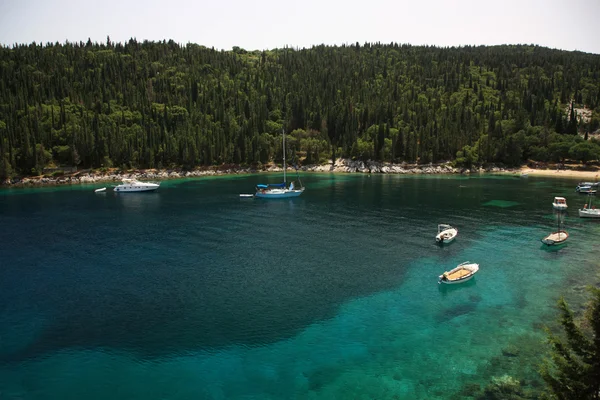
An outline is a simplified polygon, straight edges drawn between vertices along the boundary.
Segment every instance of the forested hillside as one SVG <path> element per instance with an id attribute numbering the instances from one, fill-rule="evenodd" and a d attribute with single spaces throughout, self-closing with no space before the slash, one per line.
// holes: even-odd
<path id="1" fill-rule="evenodd" d="M 39 174 L 45 166 L 148 168 L 192 168 L 199 165 L 266 163 L 281 158 L 281 130 L 288 132 L 288 153 L 299 163 L 316 163 L 334 157 L 427 163 L 451 160 L 465 166 L 495 162 L 514 166 L 527 160 L 558 161 L 568 158 L 586 162 L 600 157 L 600 143 L 587 135 L 600 128 L 600 55 L 554 50 L 533 46 L 506 46 L 445 48 L 374 44 L 248 52 L 242 49 L 219 51 L 194 44 L 180 45 L 172 41 L 113 43 L 108 38 L 106 43 L 31 44 L 0 48 L 0 178 L 16 174 Z M 575 110 L 585 108 L 591 117 L 581 120 Z"/>

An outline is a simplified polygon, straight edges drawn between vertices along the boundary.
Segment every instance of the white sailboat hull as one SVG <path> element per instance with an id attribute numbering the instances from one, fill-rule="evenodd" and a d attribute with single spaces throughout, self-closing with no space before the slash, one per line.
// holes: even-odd
<path id="1" fill-rule="evenodd" d="M 600 209 L 580 209 L 578 210 L 579 214 L 579 217 L 586 218 L 600 218 Z"/>
<path id="2" fill-rule="evenodd" d="M 262 198 L 288 198 L 297 197 L 301 195 L 304 191 L 304 189 L 295 190 L 297 189 L 290 190 L 288 189 L 269 189 L 271 190 L 259 191 L 256 192 L 255 197 Z"/>
<path id="3" fill-rule="evenodd" d="M 154 191 L 158 189 L 158 185 L 157 187 L 138 187 L 140 188 L 116 187 L 114 190 L 117 192 L 143 192 Z"/>
<path id="4" fill-rule="evenodd" d="M 564 243 L 568 238 L 568 233 L 564 231 L 559 231 L 561 232 L 554 232 L 542 239 L 541 238 L 542 243 L 543 243 L 549 246 L 552 245 L 556 245 Z"/>

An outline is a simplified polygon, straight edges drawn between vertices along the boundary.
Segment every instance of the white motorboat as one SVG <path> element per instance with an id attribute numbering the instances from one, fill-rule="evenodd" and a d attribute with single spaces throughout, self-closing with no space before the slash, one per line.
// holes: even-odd
<path id="1" fill-rule="evenodd" d="M 577 185 L 576 190 L 576 192 L 580 193 L 595 194 L 600 184 L 599 182 L 581 182 Z"/>
<path id="2" fill-rule="evenodd" d="M 438 224 L 438 233 L 435 238 L 437 243 L 449 243 L 453 241 L 458 234 L 457 229 L 447 224 Z"/>
<path id="3" fill-rule="evenodd" d="M 283 173 L 284 171 L 283 183 L 271 184 L 258 184 L 256 187 L 255 197 L 262 198 L 285 198 L 298 197 L 303 193 L 305 189 L 302 185 L 299 176 L 296 176 L 301 187 L 300 188 L 296 188 L 293 180 L 288 187 L 286 181 L 286 165 L 285 134 L 285 130 L 283 133 Z"/>
<path id="4" fill-rule="evenodd" d="M 596 209 L 596 207 L 592 205 L 592 196 L 590 193 L 589 198 L 589 203 L 585 204 L 583 208 L 578 210 L 579 216 L 579 217 L 584 218 L 600 218 L 600 209 Z"/>
<path id="5" fill-rule="evenodd" d="M 444 272 L 443 274 L 439 276 L 439 280 L 438 283 L 451 284 L 455 284 L 464 282 L 470 280 L 479 269 L 479 264 L 467 261 L 460 264 L 452 270 Z"/>
<path id="6" fill-rule="evenodd" d="M 594 188 L 594 186 L 584 185 L 583 186 L 579 186 L 575 189 L 578 193 L 587 194 L 595 194 L 597 193 L 597 189 Z"/>
<path id="7" fill-rule="evenodd" d="M 106 187 L 102 187 L 104 188 L 95 189 L 96 194 L 97 193 L 101 192 L 105 192 L 106 191 Z"/>
<path id="8" fill-rule="evenodd" d="M 566 200 L 564 197 L 555 197 L 553 203 L 553 208 L 560 211 L 563 211 L 567 209 L 567 205 Z"/>
<path id="9" fill-rule="evenodd" d="M 158 189 L 160 185 L 155 183 L 145 182 L 141 182 L 135 179 L 123 179 L 122 184 L 115 186 L 114 191 L 119 193 L 126 192 L 140 192 L 153 191 Z"/>
<path id="10" fill-rule="evenodd" d="M 579 192 L 581 188 L 587 188 L 598 189 L 599 185 L 600 187 L 600 182 L 579 182 L 576 188 L 577 193 L 578 192 Z"/>

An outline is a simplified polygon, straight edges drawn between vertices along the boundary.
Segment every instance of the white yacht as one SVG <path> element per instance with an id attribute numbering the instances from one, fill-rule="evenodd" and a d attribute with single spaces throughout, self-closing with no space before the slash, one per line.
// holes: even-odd
<path id="1" fill-rule="evenodd" d="M 114 191 L 117 192 L 135 192 L 152 191 L 157 190 L 160 184 L 153 183 L 147 182 L 141 182 L 135 179 L 123 179 L 122 184 L 115 186 Z"/>

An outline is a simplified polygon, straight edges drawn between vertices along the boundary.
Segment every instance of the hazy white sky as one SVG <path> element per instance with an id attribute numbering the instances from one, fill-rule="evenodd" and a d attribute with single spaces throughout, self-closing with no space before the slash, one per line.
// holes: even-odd
<path id="1" fill-rule="evenodd" d="M 182 44 L 190 42 L 221 49 L 237 46 L 250 50 L 283 47 L 309 47 L 316 44 L 336 44 L 366 42 L 425 44 L 441 46 L 511 44 L 535 44 L 568 50 L 578 50 L 600 54 L 600 0 L 398 0 L 338 1 L 316 0 L 285 1 L 267 0 L 217 0 L 213 1 L 157 0 L 0 0 L 0 44 L 11 45 L 15 43 L 81 41 L 105 41 L 108 35 L 113 42 L 124 42 L 133 37 L 139 40 L 154 40 L 171 39 Z"/>

